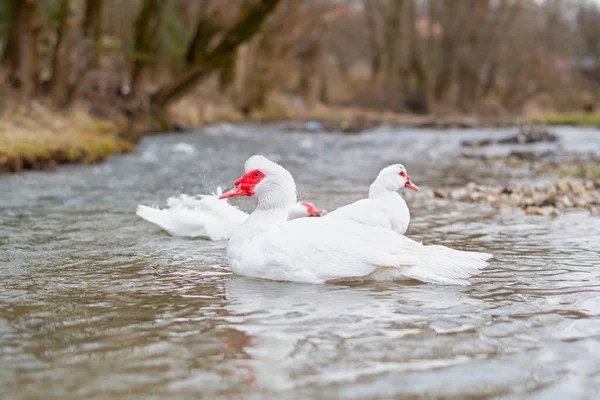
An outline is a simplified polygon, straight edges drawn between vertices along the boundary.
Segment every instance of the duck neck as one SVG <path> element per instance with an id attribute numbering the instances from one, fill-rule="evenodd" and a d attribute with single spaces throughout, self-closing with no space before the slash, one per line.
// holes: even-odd
<path id="1" fill-rule="evenodd" d="M 392 229 L 399 233 L 404 234 L 406 231 L 410 222 L 410 212 L 407 204 L 400 194 L 396 191 L 392 190 L 384 185 L 381 185 L 376 182 L 369 188 L 369 198 L 378 200 L 385 206 L 389 213 L 392 225 Z"/>
<path id="2" fill-rule="evenodd" d="M 284 210 L 287 212 L 290 208 L 296 204 L 297 200 L 295 192 L 287 193 L 280 191 L 274 192 L 258 196 L 257 201 L 257 206 L 256 210 L 261 210 L 265 211 L 272 210 Z"/>
<path id="3" fill-rule="evenodd" d="M 257 206 L 255 210 L 251 215 L 251 219 L 254 224 L 265 225 L 287 221 L 290 208 L 296 204 L 297 200 L 295 186 L 289 187 L 283 185 L 276 187 L 271 187 L 268 191 L 258 194 L 257 199 Z"/>
<path id="4" fill-rule="evenodd" d="M 248 240 L 252 240 L 260 237 L 263 233 L 267 232 L 275 227 L 287 222 L 288 218 L 288 210 L 283 208 L 277 208 L 263 209 L 257 207 L 240 227 L 234 232 L 229 241 L 228 249 L 232 249 L 241 245 L 244 246 Z"/>
<path id="5" fill-rule="evenodd" d="M 257 206 L 256 210 L 278 210 L 276 211 L 284 210 L 286 211 L 297 203 L 296 187 L 292 177 L 290 175 L 288 179 L 275 179 L 271 181 L 267 181 L 256 193 L 257 202 Z"/>
<path id="6" fill-rule="evenodd" d="M 279 208 L 263 209 L 257 208 L 250 216 L 247 221 L 247 225 L 253 226 L 253 229 L 257 229 L 257 227 L 261 227 L 266 228 L 270 226 L 275 225 L 286 222 L 288 219 L 288 210 L 284 208 Z"/>
<path id="7" fill-rule="evenodd" d="M 386 185 L 380 182 L 376 181 L 369 187 L 369 198 L 382 198 L 400 196 L 397 191 L 391 189 Z"/>

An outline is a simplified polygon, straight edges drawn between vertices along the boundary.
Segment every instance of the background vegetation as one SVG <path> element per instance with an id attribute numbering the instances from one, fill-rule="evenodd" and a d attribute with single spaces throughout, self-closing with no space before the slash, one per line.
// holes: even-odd
<path id="1" fill-rule="evenodd" d="M 588 0 L 150 0 L 0 0 L 1 92 L 0 110 L 8 133 L 13 115 L 22 114 L 33 105 L 64 113 L 74 107 L 87 110 L 91 116 L 111 120 L 124 132 L 140 132 L 250 117 L 269 118 L 302 118 L 330 113 L 341 108 L 424 114 L 493 117 L 528 115 L 549 122 L 600 123 L 595 111 L 600 99 L 600 3 Z"/>

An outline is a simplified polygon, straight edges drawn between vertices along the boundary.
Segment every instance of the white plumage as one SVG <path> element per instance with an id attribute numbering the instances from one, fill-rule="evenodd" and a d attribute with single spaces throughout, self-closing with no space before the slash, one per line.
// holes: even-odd
<path id="1" fill-rule="evenodd" d="M 145 220 L 158 226 L 174 236 L 191 237 L 201 237 L 215 241 L 228 239 L 234 231 L 246 221 L 248 214 L 218 197 L 223 191 L 218 187 L 216 193 L 209 195 L 190 196 L 185 194 L 167 198 L 167 208 L 161 209 L 154 207 L 138 205 L 136 214 Z M 317 209 L 311 204 L 303 202 L 292 205 L 288 211 L 288 218 L 292 219 L 310 216 L 319 216 L 325 212 Z"/>
<path id="2" fill-rule="evenodd" d="M 491 254 L 459 251 L 440 246 L 425 246 L 389 229 L 366 225 L 346 218 L 328 218 L 287 220 L 287 209 L 296 202 L 295 184 L 291 174 L 281 166 L 261 156 L 252 156 L 245 164 L 246 174 L 236 182 L 236 187 L 221 196 L 256 195 L 258 202 L 257 208 L 250 216 L 232 235 L 227 248 L 229 266 L 235 274 L 268 279 L 312 283 L 321 283 L 352 278 L 375 279 L 415 279 L 425 282 L 444 284 L 469 285 L 468 278 L 480 272 Z"/>
<path id="3" fill-rule="evenodd" d="M 339 208 L 326 215 L 325 218 L 330 219 L 338 218 L 349 219 L 360 223 L 366 225 L 391 229 L 400 234 L 404 234 L 408 228 L 410 221 L 410 214 L 409 209 L 405 201 L 398 192 L 402 188 L 408 188 L 414 190 L 420 190 L 417 186 L 413 184 L 403 165 L 399 164 L 395 164 L 382 169 L 375 180 L 371 185 L 369 189 L 369 194 L 367 199 L 362 199 L 350 204 Z"/>

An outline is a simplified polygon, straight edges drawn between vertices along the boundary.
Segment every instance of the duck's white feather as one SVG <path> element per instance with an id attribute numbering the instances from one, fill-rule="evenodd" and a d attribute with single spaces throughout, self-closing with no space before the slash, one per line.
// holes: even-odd
<path id="1" fill-rule="evenodd" d="M 397 235 L 390 231 L 378 228 L 365 227 L 352 221 L 316 219 L 299 219 L 272 226 L 261 227 L 253 214 L 243 226 L 231 238 L 228 248 L 230 267 L 237 274 L 267 279 L 314 283 L 320 283 L 337 279 L 367 276 L 380 267 L 390 267 L 401 268 L 416 265 L 416 260 L 402 250 L 397 239 Z"/>
<path id="2" fill-rule="evenodd" d="M 158 226 L 173 236 L 188 237 L 199 237 L 216 241 L 229 239 L 234 231 L 245 222 L 249 214 L 228 203 L 226 199 L 221 199 L 217 197 L 223 193 L 220 187 L 210 195 L 191 196 L 183 194 L 167 198 L 167 208 L 162 209 L 142 205 L 138 205 L 136 213 L 141 218 Z M 288 208 L 288 219 L 294 219 L 308 216 L 306 206 L 301 203 L 297 203 Z"/>
<path id="3" fill-rule="evenodd" d="M 256 236 L 247 236 L 241 240 L 234 234 L 228 248 L 228 254 L 237 254 L 230 258 L 231 269 L 237 274 L 268 279 L 315 283 L 352 278 L 375 279 L 414 279 L 430 283 L 462 285 L 469 285 L 468 278 L 479 273 L 486 265 L 485 261 L 492 256 L 488 254 L 461 252 L 441 246 L 425 246 L 411 239 L 387 229 L 367 226 L 348 220 L 323 219 L 301 219 L 288 222 Z M 252 217 L 247 222 L 252 225 Z"/>
<path id="4" fill-rule="evenodd" d="M 368 226 L 379 227 L 387 229 L 392 229 L 392 225 L 391 218 L 384 204 L 380 204 L 380 201 L 376 199 L 362 199 L 355 202 L 339 208 L 327 214 L 324 218 L 331 219 L 342 219 L 351 220 Z"/>
<path id="5" fill-rule="evenodd" d="M 197 237 L 204 237 L 215 241 L 228 239 L 235 230 L 248 218 L 248 214 L 231 205 L 225 200 L 219 200 L 215 195 L 204 195 L 197 197 L 181 195 L 177 197 L 170 197 L 167 201 L 168 208 L 160 209 L 139 205 L 135 214 L 147 221 L 155 224 L 174 236 Z"/>

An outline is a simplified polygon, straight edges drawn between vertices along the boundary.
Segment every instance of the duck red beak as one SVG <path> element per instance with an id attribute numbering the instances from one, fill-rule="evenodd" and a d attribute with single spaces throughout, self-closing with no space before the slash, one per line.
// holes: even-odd
<path id="1" fill-rule="evenodd" d="M 308 216 L 311 217 L 320 217 L 326 214 L 326 210 L 322 210 L 317 208 L 312 204 L 307 202 L 301 202 L 302 205 L 306 208 Z"/>
<path id="2" fill-rule="evenodd" d="M 242 186 L 235 186 L 235 187 L 224 193 L 220 196 L 219 195 L 219 199 L 223 199 L 241 196 L 247 196 L 246 192 L 240 187 Z"/>
<path id="3" fill-rule="evenodd" d="M 420 189 L 419 187 L 412 182 L 410 177 L 407 175 L 406 177 L 407 179 L 405 184 L 404 187 L 412 190 L 419 191 Z"/>
<path id="4" fill-rule="evenodd" d="M 247 173 L 234 182 L 234 188 L 222 194 L 218 199 L 223 199 L 241 196 L 253 196 L 255 187 L 265 176 L 265 174 L 258 170 L 254 170 Z"/>

